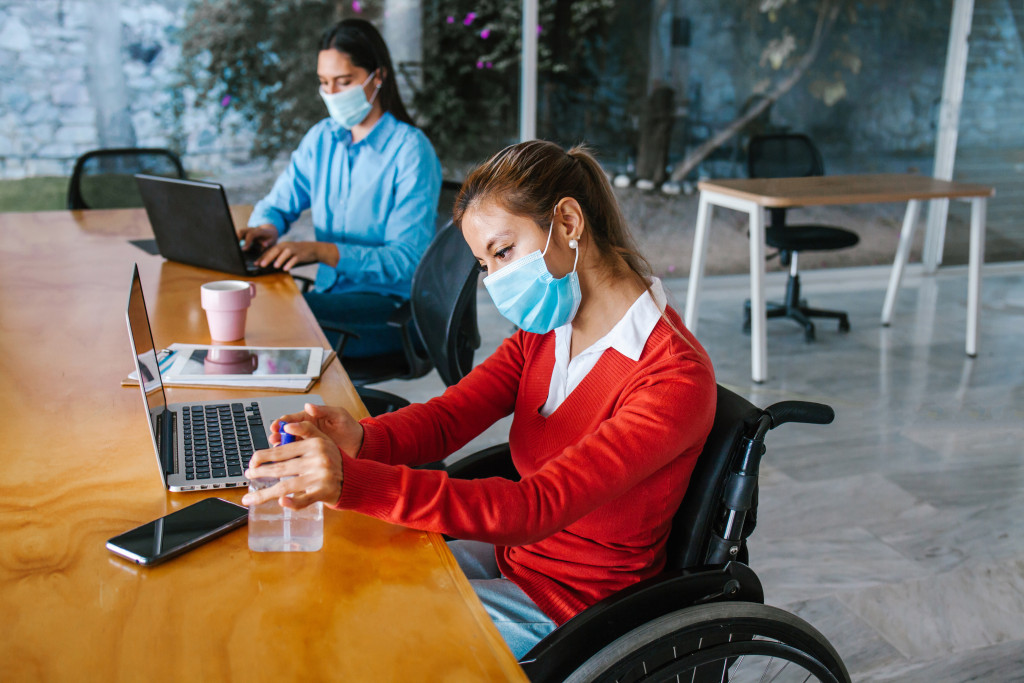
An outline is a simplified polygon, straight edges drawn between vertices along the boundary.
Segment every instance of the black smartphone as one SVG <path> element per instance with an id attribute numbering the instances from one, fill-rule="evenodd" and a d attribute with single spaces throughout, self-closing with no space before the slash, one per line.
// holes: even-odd
<path id="1" fill-rule="evenodd" d="M 248 513 L 248 508 L 219 498 L 207 498 L 112 538 L 105 543 L 108 549 L 118 555 L 141 565 L 151 566 L 181 554 L 201 544 L 246 524 Z"/>

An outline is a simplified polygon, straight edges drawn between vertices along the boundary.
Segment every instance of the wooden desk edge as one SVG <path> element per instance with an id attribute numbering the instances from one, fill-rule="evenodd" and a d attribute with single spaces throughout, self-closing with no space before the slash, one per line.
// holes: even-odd
<path id="1" fill-rule="evenodd" d="M 428 533 L 431 544 L 445 568 L 448 572 L 463 600 L 487 637 L 488 644 L 509 680 L 516 680 L 528 683 L 528 679 L 492 620 L 480 602 L 468 579 L 456 562 L 443 537 L 435 533 Z"/>
<path id="2" fill-rule="evenodd" d="M 754 202 L 765 208 L 791 208 L 806 206 L 905 202 L 911 200 L 920 200 L 970 198 L 989 198 L 995 196 L 995 188 L 983 185 L 940 180 L 928 177 L 909 174 L 878 174 L 880 175 L 818 176 L 833 182 L 841 181 L 845 178 L 851 179 L 851 185 L 856 179 L 873 178 L 910 178 L 927 180 L 946 185 L 942 190 L 938 188 L 916 191 L 908 191 L 897 188 L 875 191 L 856 191 L 832 195 L 807 196 L 793 193 L 797 197 L 766 194 L 731 187 L 737 179 L 703 180 L 698 182 L 698 189 L 702 192 L 712 192 Z M 770 179 L 738 179 L 739 182 Z"/>

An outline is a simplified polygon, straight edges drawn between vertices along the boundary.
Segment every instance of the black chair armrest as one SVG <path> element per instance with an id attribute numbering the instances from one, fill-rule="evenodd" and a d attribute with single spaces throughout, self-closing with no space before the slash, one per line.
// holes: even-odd
<path id="1" fill-rule="evenodd" d="M 300 291 L 303 293 L 309 292 L 315 284 L 314 280 L 305 276 L 292 273 L 292 277 L 300 286 Z"/>
<path id="2" fill-rule="evenodd" d="M 661 616 L 695 605 L 726 600 L 763 603 L 763 589 L 755 573 L 745 565 L 735 561 L 724 565 L 710 566 L 668 572 L 625 589 L 594 605 L 559 627 L 543 639 L 520 660 L 520 664 L 532 683 L 563 681 L 575 670 L 599 650 L 630 631 Z"/>
<path id="3" fill-rule="evenodd" d="M 334 350 L 340 361 L 345 346 L 349 338 L 360 339 L 359 334 L 335 323 L 321 320 L 318 322 L 323 330 L 339 333 L 339 337 L 337 341 L 334 345 Z"/>
<path id="4" fill-rule="evenodd" d="M 514 481 L 518 481 L 520 477 L 512 462 L 508 443 L 503 443 L 471 454 L 445 466 L 450 477 L 460 479 L 479 479 L 491 477 L 500 477 Z"/>

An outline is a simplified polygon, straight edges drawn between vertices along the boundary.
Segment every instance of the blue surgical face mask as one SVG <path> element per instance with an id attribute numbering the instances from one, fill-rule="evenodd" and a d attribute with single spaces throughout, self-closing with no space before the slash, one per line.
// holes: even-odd
<path id="1" fill-rule="evenodd" d="M 575 239 L 569 242 L 576 253 L 572 272 L 557 280 L 547 269 L 544 257 L 550 243 L 553 226 L 552 221 L 544 251 L 537 250 L 517 260 L 485 278 L 483 282 L 500 313 L 520 328 L 529 332 L 544 334 L 573 320 L 580 304 L 581 294 L 576 266 L 578 262 L 579 250 Z"/>
<path id="2" fill-rule="evenodd" d="M 322 86 L 319 91 L 331 117 L 344 128 L 349 130 L 363 121 L 372 109 L 372 102 L 379 91 L 379 84 L 370 100 L 367 100 L 364 90 L 365 85 L 373 79 L 375 73 L 371 73 L 365 81 L 357 87 L 330 94 L 325 93 Z"/>

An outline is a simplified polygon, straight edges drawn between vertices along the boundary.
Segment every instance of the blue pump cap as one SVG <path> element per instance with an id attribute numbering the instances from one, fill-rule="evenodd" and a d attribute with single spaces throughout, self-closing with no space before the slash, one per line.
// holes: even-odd
<path id="1" fill-rule="evenodd" d="M 277 445 L 282 445 L 290 443 L 295 441 L 295 436 L 286 432 L 282 428 L 279 433 L 280 437 L 280 443 Z"/>

